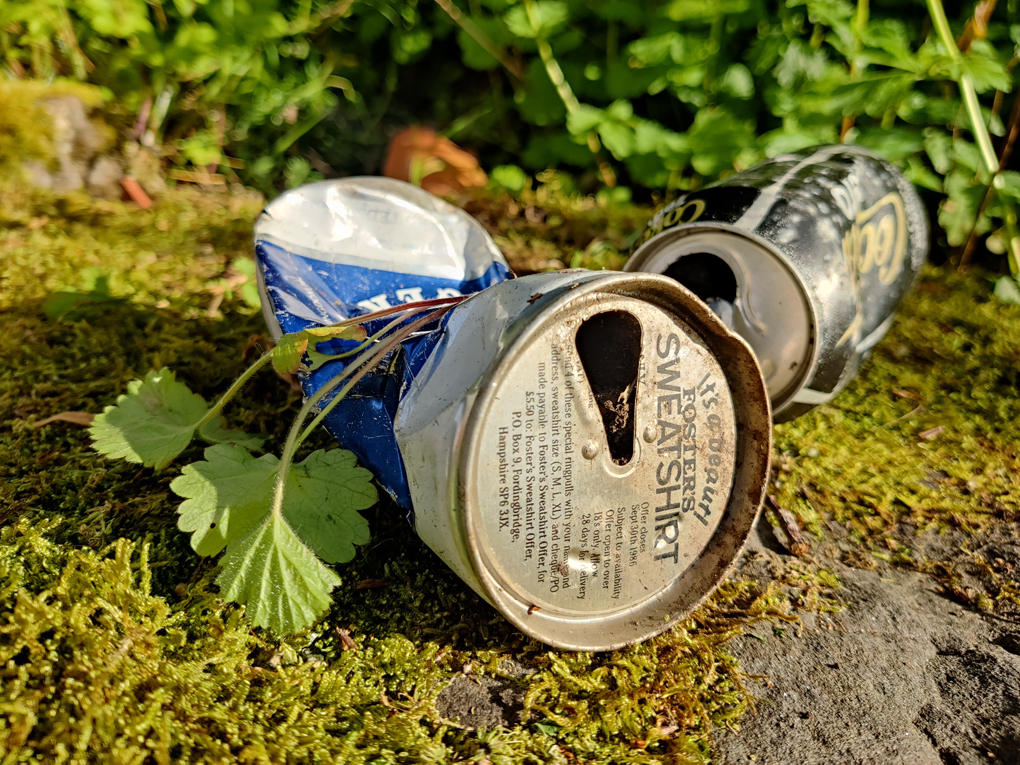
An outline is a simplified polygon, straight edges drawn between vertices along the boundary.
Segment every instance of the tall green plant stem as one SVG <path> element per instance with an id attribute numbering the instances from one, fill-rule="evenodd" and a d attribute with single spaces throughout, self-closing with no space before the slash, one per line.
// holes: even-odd
<path id="1" fill-rule="evenodd" d="M 523 73 L 518 63 L 509 57 L 505 53 L 470 17 L 466 15 L 449 0 L 436 0 L 437 4 L 444 10 L 451 20 L 459 26 L 489 54 L 499 62 L 518 82 L 523 81 Z"/>
<path id="2" fill-rule="evenodd" d="M 313 431 L 319 424 L 346 395 L 361 378 L 374 366 L 375 362 L 370 357 L 354 377 L 319 413 L 301 434 L 298 440 L 298 445 L 310 436 Z M 388 341 L 385 348 L 381 348 L 377 355 L 385 355 L 389 350 L 408 336 L 419 327 L 437 319 L 447 312 L 450 308 L 444 308 L 435 311 L 411 324 Z"/>
<path id="3" fill-rule="evenodd" d="M 990 185 L 1006 209 L 1004 218 L 1008 241 L 1007 246 L 1010 266 L 1012 272 L 1015 265 L 1020 263 L 1020 234 L 1017 229 L 1017 218 L 1014 205 L 1011 200 L 1001 193 L 1001 163 L 993 149 L 989 132 L 983 120 L 973 83 L 969 75 L 961 72 L 959 83 L 962 96 L 983 161 L 991 177 Z M 962 56 L 950 29 L 941 0 L 926 0 L 935 27 L 941 41 L 946 48 L 952 60 L 957 63 L 962 62 Z M 960 267 L 966 266 L 966 260 L 961 258 Z"/>
<path id="4" fill-rule="evenodd" d="M 544 36 L 536 37 L 536 43 L 541 60 L 548 76 L 569 114 L 579 111 L 581 105 L 566 79 L 549 42 Z M 607 186 L 612 187 L 616 185 L 616 179 L 615 174 L 609 165 L 599 154 L 601 147 L 596 131 L 590 131 L 587 137 L 588 146 L 595 158 L 604 182 Z M 538 20 L 535 16 L 534 4 L 532 0 L 525 0 L 525 8 L 532 26 L 538 29 Z"/>
<path id="5" fill-rule="evenodd" d="M 992 145 L 990 135 L 982 117 L 979 104 L 973 82 L 968 74 L 960 73 L 959 84 L 965 107 L 972 125 L 972 130 L 988 172 L 993 175 L 998 172 L 998 160 Z M 962 57 L 951 31 L 941 0 L 926 0 L 935 29 L 940 39 L 954 63 L 962 63 Z"/>

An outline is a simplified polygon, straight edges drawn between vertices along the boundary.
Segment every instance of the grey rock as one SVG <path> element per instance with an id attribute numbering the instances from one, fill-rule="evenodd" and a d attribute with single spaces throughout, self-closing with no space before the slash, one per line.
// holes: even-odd
<path id="1" fill-rule="evenodd" d="M 95 198 L 108 199 L 118 199 L 122 196 L 123 190 L 120 182 L 124 174 L 121 164 L 114 156 L 106 155 L 98 158 L 93 164 L 87 179 L 87 188 L 90 195 Z"/>

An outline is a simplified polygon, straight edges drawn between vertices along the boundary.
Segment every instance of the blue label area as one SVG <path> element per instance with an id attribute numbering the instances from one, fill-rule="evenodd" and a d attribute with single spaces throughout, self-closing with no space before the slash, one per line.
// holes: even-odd
<path id="1" fill-rule="evenodd" d="M 265 284 L 269 304 L 284 333 L 296 332 L 314 326 L 321 326 L 404 303 L 474 293 L 512 277 L 505 264 L 494 262 L 482 277 L 461 281 L 330 263 L 300 256 L 265 241 L 256 242 L 256 253 Z M 441 336 L 443 319 L 425 327 L 424 333 L 406 341 L 374 371 L 366 375 L 322 422 L 330 434 L 344 447 L 355 453 L 360 463 L 372 471 L 380 485 L 404 508 L 411 511 L 411 501 L 405 472 L 393 431 L 393 423 L 399 401 L 409 382 L 419 372 Z M 311 396 L 344 369 L 348 359 L 326 364 L 300 379 L 306 396 Z M 317 345 L 322 353 L 339 353 L 357 346 L 355 342 L 334 340 Z M 366 322 L 368 333 L 380 330 L 392 317 Z"/>

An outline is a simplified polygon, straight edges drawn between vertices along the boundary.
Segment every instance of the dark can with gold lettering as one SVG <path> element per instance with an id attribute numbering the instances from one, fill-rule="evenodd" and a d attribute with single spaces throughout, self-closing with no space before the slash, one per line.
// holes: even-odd
<path id="1" fill-rule="evenodd" d="M 696 192 L 685 194 L 655 214 L 624 270 L 670 275 L 701 298 L 754 349 L 766 380 L 776 421 L 789 420 L 838 395 L 891 324 L 897 304 L 915 280 L 929 249 L 929 222 L 916 190 L 895 167 L 859 147 L 839 145 L 819 147 L 779 157 Z"/>

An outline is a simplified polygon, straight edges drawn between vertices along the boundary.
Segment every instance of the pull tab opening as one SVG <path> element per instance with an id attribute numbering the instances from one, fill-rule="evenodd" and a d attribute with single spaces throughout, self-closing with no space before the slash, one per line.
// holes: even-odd
<path id="1" fill-rule="evenodd" d="M 575 336 L 575 344 L 587 379 L 601 413 L 611 458 L 618 465 L 626 465 L 631 461 L 634 452 L 635 398 L 641 348 L 641 325 L 636 317 L 626 311 L 609 311 L 593 316 L 581 324 Z"/>
<path id="2" fill-rule="evenodd" d="M 737 281 L 732 269 L 723 259 L 710 253 L 701 252 L 684 255 L 671 264 L 664 273 L 691 291 L 704 302 L 732 329 L 733 325 L 733 308 L 737 295 Z"/>

